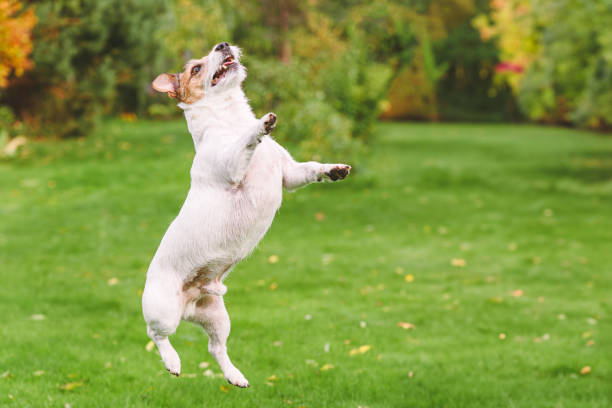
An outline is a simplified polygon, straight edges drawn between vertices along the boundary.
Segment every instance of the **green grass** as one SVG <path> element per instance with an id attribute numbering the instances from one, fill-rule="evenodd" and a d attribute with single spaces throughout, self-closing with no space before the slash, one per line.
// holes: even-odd
<path id="1" fill-rule="evenodd" d="M 573 130 L 527 126 L 481 125 L 380 124 L 371 152 L 346 182 L 312 186 L 287 195 L 269 233 L 251 257 L 238 266 L 229 278 L 226 301 L 233 325 L 229 341 L 230 356 L 251 382 L 250 390 L 227 389 L 223 378 L 204 376 L 199 362 L 209 362 L 215 374 L 220 371 L 207 352 L 204 332 L 183 322 L 172 340 L 181 357 L 184 376 L 178 379 L 167 374 L 156 352 L 144 350 L 148 340 L 139 305 L 147 266 L 167 226 L 179 210 L 187 191 L 192 144 L 183 121 L 163 123 L 110 121 L 88 139 L 27 145 L 23 159 L 0 162 L 0 336 L 0 406 L 33 407 L 134 407 L 608 407 L 612 405 L 612 247 L 612 141 L 609 137 Z M 366 353 L 350 356 L 350 351 L 366 344 L 372 347 Z M 397 322 L 412 322 L 414 329 L 399 328 Z M 591 366 L 590 374 L 579 374 L 584 366 Z"/>

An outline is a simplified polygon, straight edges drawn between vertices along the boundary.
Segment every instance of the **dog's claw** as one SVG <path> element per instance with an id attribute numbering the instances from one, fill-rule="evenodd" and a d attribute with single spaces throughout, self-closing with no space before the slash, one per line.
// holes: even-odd
<path id="1" fill-rule="evenodd" d="M 180 377 L 180 372 L 175 372 L 167 368 L 167 371 L 171 374 L 177 377 Z"/>

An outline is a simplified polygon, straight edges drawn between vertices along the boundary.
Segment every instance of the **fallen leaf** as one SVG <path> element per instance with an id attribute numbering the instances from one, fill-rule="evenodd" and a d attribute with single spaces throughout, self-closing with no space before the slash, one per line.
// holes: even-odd
<path id="1" fill-rule="evenodd" d="M 282 341 L 274 341 L 273 344 L 275 347 L 279 347 L 282 346 Z"/>
<path id="2" fill-rule="evenodd" d="M 153 341 L 149 341 L 146 345 L 145 347 L 146 351 L 150 352 L 151 351 L 154 349 L 155 345 Z"/>
<path id="3" fill-rule="evenodd" d="M 270 291 L 274 291 L 276 288 L 277 290 L 278 284 L 275 282 L 274 282 L 270 284 L 269 289 Z"/>
<path id="4" fill-rule="evenodd" d="M 207 377 L 212 378 L 215 376 L 213 371 L 209 369 L 208 369 L 203 372 L 203 375 Z"/>
<path id="5" fill-rule="evenodd" d="M 71 382 L 64 384 L 59 387 L 62 390 L 67 391 L 71 391 L 79 387 L 83 386 L 83 383 L 81 382 Z"/>
<path id="6" fill-rule="evenodd" d="M 220 385 L 220 390 L 225 393 L 229 392 L 231 388 L 231 386 L 227 385 Z"/>
<path id="7" fill-rule="evenodd" d="M 277 381 L 280 379 L 275 375 L 274 374 L 270 376 L 266 379 L 269 381 Z"/>
<path id="8" fill-rule="evenodd" d="M 332 254 L 323 254 L 322 257 L 322 262 L 324 265 L 328 265 L 332 262 L 334 258 Z"/>
<path id="9" fill-rule="evenodd" d="M 398 322 L 397 325 L 399 327 L 406 330 L 413 329 L 417 328 L 416 327 L 414 324 L 407 322 Z"/>
<path id="10" fill-rule="evenodd" d="M 41 376 L 46 372 L 43 370 L 38 370 L 32 373 L 34 374 L 32 375 L 37 376 Z"/>
<path id="11" fill-rule="evenodd" d="M 204 362 L 199 363 L 198 367 L 201 369 L 205 369 L 205 368 L 209 367 L 210 364 L 209 363 L 204 361 Z"/>
<path id="12" fill-rule="evenodd" d="M 109 286 L 113 286 L 117 284 L 118 283 L 118 279 L 114 277 L 112 278 L 110 278 L 107 282 Z"/>
<path id="13" fill-rule="evenodd" d="M 33 320 L 40 321 L 45 319 L 45 315 L 41 314 L 34 314 L 29 317 Z"/>
<path id="14" fill-rule="evenodd" d="M 367 324 L 365 321 L 360 321 L 360 323 L 359 324 L 361 328 L 366 328 Z"/>
<path id="15" fill-rule="evenodd" d="M 413 282 L 414 280 L 414 276 L 412 274 L 409 274 L 405 275 L 405 281 L 409 283 Z"/>
<path id="16" fill-rule="evenodd" d="M 268 262 L 272 264 L 274 264 L 278 263 L 279 259 L 279 256 L 277 255 L 272 255 L 268 257 Z"/>
<path id="17" fill-rule="evenodd" d="M 359 347 L 351 350 L 350 349 L 349 355 L 352 356 L 359 354 L 363 354 L 367 352 L 371 349 L 371 346 L 369 345 L 363 345 Z"/>
<path id="18" fill-rule="evenodd" d="M 464 267 L 466 266 L 466 262 L 465 259 L 459 258 L 453 258 L 451 261 L 451 265 L 455 267 Z"/>
<path id="19" fill-rule="evenodd" d="M 591 373 L 591 367 L 589 366 L 585 366 L 580 370 L 580 374 L 582 375 L 586 375 L 590 373 Z"/>
<path id="20" fill-rule="evenodd" d="M 524 292 L 522 291 L 524 290 L 519 289 L 512 291 L 511 295 L 515 297 L 519 297 L 523 296 Z"/>
<path id="21" fill-rule="evenodd" d="M 335 368 L 335 366 L 330 364 L 325 364 L 319 369 L 322 371 L 327 371 L 331 369 Z"/>
<path id="22" fill-rule="evenodd" d="M 587 347 L 590 347 L 595 345 L 595 341 L 593 340 L 589 340 L 586 344 Z"/>
<path id="23" fill-rule="evenodd" d="M 500 338 L 498 339 L 505 340 L 507 336 L 506 335 L 505 333 L 500 333 L 498 337 Z"/>
<path id="24" fill-rule="evenodd" d="M 322 212 L 317 212 L 315 215 L 315 219 L 318 221 L 323 221 L 325 218 L 325 214 Z"/>

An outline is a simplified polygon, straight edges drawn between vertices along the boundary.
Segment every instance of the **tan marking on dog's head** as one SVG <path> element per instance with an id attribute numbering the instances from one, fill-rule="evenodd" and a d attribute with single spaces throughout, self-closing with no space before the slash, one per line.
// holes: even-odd
<path id="1" fill-rule="evenodd" d="M 170 98 L 178 98 L 179 101 L 187 104 L 191 104 L 203 98 L 204 96 L 204 83 L 207 73 L 207 58 L 206 56 L 198 60 L 191 60 L 186 64 L 183 72 L 176 74 L 171 74 L 167 73 L 161 74 L 152 82 L 152 87 L 159 92 L 166 92 Z"/>

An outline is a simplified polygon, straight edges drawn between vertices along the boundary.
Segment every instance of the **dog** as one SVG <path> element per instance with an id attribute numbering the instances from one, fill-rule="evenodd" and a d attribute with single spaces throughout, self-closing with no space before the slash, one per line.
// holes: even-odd
<path id="1" fill-rule="evenodd" d="M 176 74 L 162 73 L 153 82 L 151 87 L 179 101 L 178 106 L 182 108 L 195 146 L 195 155 L 190 172 L 191 184 L 184 204 L 164 235 L 148 269 L 142 300 L 143 313 L 149 336 L 156 345 L 167 370 L 179 377 L 181 366 L 180 358 L 168 339 L 175 331 L 181 320 L 187 320 L 202 326 L 209 337 L 208 350 L 218 363 L 229 384 L 244 388 L 249 386 L 247 379 L 232 363 L 227 352 L 226 342 L 230 331 L 230 320 L 222 297 L 228 290 L 223 282 L 235 265 L 250 254 L 269 228 L 281 204 L 283 188 L 291 191 L 313 182 L 344 180 L 352 168 L 345 164 L 324 164 L 316 162 L 296 162 L 284 148 L 269 136 L 276 125 L 277 116 L 270 112 L 258 120 L 250 107 L 241 86 L 246 77 L 246 68 L 240 63 L 241 49 L 223 42 L 214 46 L 207 56 L 187 63 L 183 72 Z"/>

